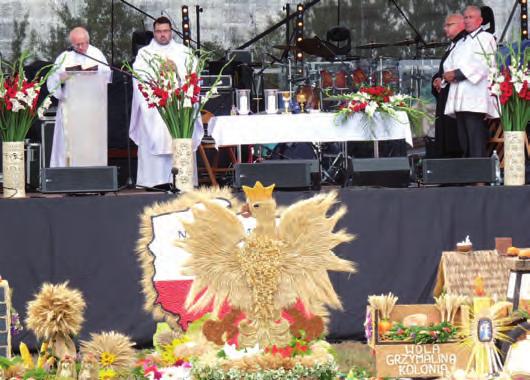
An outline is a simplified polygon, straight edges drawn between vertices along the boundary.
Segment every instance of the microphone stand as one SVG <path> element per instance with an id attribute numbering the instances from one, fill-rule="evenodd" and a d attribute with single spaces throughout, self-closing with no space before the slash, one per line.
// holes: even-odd
<path id="1" fill-rule="evenodd" d="M 133 75 L 129 72 L 88 55 L 77 50 L 71 47 L 66 50 L 68 51 L 72 51 L 98 63 L 108 67 L 113 71 L 121 73 L 123 79 L 124 87 L 125 103 L 124 101 L 125 120 L 127 127 L 127 134 L 126 138 L 127 142 L 126 149 L 127 147 L 127 177 L 125 185 L 118 190 L 127 189 L 131 189 L 135 187 L 131 177 L 132 170 L 131 159 L 131 151 L 129 133 L 130 122 L 129 105 L 129 91 L 128 93 L 129 78 L 133 78 Z"/>
<path id="2" fill-rule="evenodd" d="M 420 43 L 424 46 L 428 45 L 420 33 L 417 29 L 412 23 L 397 3 L 396 0 L 390 0 L 394 5 L 398 11 L 402 16 L 411 29 L 413 30 L 416 36 L 415 39 L 417 43 Z"/>

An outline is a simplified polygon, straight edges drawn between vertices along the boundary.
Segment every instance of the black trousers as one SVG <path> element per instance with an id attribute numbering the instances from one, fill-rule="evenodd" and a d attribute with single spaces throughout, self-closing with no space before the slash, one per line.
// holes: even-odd
<path id="1" fill-rule="evenodd" d="M 484 113 L 468 112 L 456 112 L 457 131 L 460 144 L 463 153 L 463 157 L 488 157 L 487 150 L 488 129 Z"/>

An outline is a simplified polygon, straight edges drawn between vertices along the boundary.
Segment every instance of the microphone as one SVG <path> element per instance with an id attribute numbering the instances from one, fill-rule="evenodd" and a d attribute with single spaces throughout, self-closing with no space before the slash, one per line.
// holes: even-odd
<path id="1" fill-rule="evenodd" d="M 181 191 L 177 188 L 176 183 L 176 178 L 178 174 L 179 171 L 178 168 L 174 167 L 172 167 L 171 172 L 172 178 L 172 182 L 170 185 L 170 191 L 168 192 L 175 194 L 175 193 L 179 193 Z"/>
<path id="2" fill-rule="evenodd" d="M 72 51 L 75 51 L 75 49 L 73 45 L 71 45 L 65 49 L 67 50 L 65 51 L 70 51 L 68 52 Z"/>

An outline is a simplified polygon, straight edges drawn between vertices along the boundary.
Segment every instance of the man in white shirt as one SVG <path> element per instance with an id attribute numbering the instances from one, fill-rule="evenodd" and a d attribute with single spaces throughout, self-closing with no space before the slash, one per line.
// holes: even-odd
<path id="1" fill-rule="evenodd" d="M 480 8 L 473 6 L 468 6 L 464 12 L 464 24 L 467 36 L 460 40 L 444 62 L 444 72 L 443 77 L 445 81 L 450 83 L 450 87 L 444 114 L 456 118 L 459 141 L 465 157 L 487 157 L 486 149 L 488 134 L 486 118 L 495 118 L 499 116 L 495 106 L 494 99 L 491 95 L 488 86 L 488 79 L 489 67 L 494 64 L 496 49 L 496 42 L 494 36 L 484 30 L 481 26 L 482 20 Z"/>
<path id="2" fill-rule="evenodd" d="M 65 137 L 64 139 L 63 101 L 65 101 L 67 95 L 63 87 L 64 82 L 68 79 L 68 73 L 65 69 L 73 66 L 90 67 L 97 66 L 97 71 L 107 73 L 110 82 L 111 72 L 108 66 L 89 58 L 90 57 L 102 62 L 107 63 L 106 58 L 100 50 L 90 44 L 90 39 L 88 31 L 82 27 L 76 27 L 70 31 L 69 38 L 71 46 L 68 50 L 61 53 L 55 61 L 55 65 L 59 67 L 47 80 L 47 87 L 54 97 L 59 100 L 59 105 L 56 116 L 50 165 L 52 167 L 62 167 L 66 166 Z"/>
<path id="3" fill-rule="evenodd" d="M 129 136 L 138 146 L 138 165 L 136 182 L 137 186 L 150 187 L 171 182 L 172 156 L 172 139 L 167 127 L 156 108 L 148 108 L 148 104 L 138 88 L 138 81 L 133 79 L 133 95 Z M 165 17 L 160 17 L 154 21 L 153 27 L 154 37 L 150 44 L 140 49 L 133 66 L 134 70 L 141 75 L 146 72 L 151 74 L 153 70 L 148 61 L 156 55 L 166 60 L 166 64 L 176 69 L 178 73 L 186 73 L 186 61 L 193 58 L 191 49 L 174 41 L 172 37 L 171 21 Z"/>

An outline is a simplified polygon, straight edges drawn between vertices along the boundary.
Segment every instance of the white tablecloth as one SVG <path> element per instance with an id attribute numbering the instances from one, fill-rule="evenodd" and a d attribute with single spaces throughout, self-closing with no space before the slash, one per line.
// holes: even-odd
<path id="1" fill-rule="evenodd" d="M 366 115 L 358 113 L 343 123 L 337 122 L 334 113 L 288 114 L 269 115 L 227 116 L 213 117 L 209 122 L 208 128 L 209 134 L 215 141 L 216 146 L 252 144 L 265 144 L 287 142 L 324 142 L 347 141 L 370 141 L 404 139 L 412 147 L 412 135 L 409 121 L 405 112 L 398 112 L 394 118 L 386 114 L 376 113 L 371 121 Z"/>

